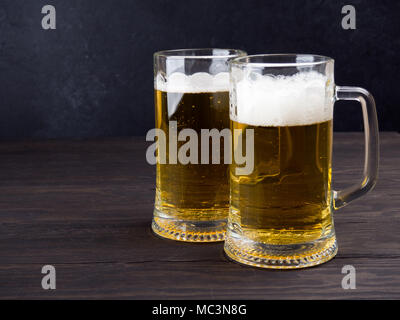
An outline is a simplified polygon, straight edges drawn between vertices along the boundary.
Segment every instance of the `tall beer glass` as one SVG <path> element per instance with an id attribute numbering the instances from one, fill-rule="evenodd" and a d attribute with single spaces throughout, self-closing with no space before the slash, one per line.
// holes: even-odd
<path id="1" fill-rule="evenodd" d="M 220 155 L 218 161 L 212 161 L 212 138 L 201 139 L 201 132 L 214 129 L 221 130 L 229 128 L 229 68 L 228 61 L 233 58 L 246 55 L 244 51 L 228 49 L 187 49 L 157 52 L 154 56 L 154 76 L 156 128 L 165 132 L 166 156 L 160 157 L 160 138 L 158 142 L 157 155 L 156 196 L 152 228 L 155 233 L 163 237 L 180 241 L 203 242 L 220 241 L 224 240 L 229 206 L 228 165 L 224 159 L 224 141 L 217 147 Z M 186 149 L 184 145 L 188 142 L 189 138 L 197 141 L 194 153 L 191 149 L 190 157 L 186 159 Z M 210 143 L 210 149 L 205 150 L 204 142 Z M 229 141 L 226 149 L 230 149 Z"/>
<path id="2" fill-rule="evenodd" d="M 287 54 L 283 55 L 259 55 L 237 58 L 231 62 L 231 102 L 230 117 L 232 130 L 253 130 L 253 141 L 245 140 L 246 135 L 242 134 L 242 139 L 233 140 L 233 153 L 240 143 L 254 143 L 254 169 L 250 174 L 244 175 L 238 173 L 239 164 L 234 161 L 230 168 L 230 187 L 231 199 L 225 250 L 228 256 L 241 263 L 260 267 L 285 269 L 307 267 L 323 263 L 334 257 L 337 251 L 337 245 L 332 215 L 333 211 L 346 205 L 351 201 L 363 195 L 375 185 L 378 169 L 378 125 L 374 99 L 367 90 L 356 87 L 343 87 L 334 85 L 334 60 L 324 56 Z M 336 191 L 331 189 L 331 170 L 333 105 L 336 100 L 355 100 L 360 102 L 363 111 L 366 147 L 364 173 L 360 182 L 344 190 Z"/>

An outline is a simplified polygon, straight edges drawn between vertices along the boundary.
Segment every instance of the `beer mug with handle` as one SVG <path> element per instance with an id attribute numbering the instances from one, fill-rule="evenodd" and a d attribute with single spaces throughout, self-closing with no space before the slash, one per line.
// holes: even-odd
<path id="1" fill-rule="evenodd" d="M 358 87 L 338 86 L 334 85 L 334 60 L 328 57 L 312 55 L 277 54 L 273 55 L 257 55 L 238 58 L 231 61 L 230 113 L 231 130 L 244 132 L 233 140 L 233 152 L 244 144 L 252 146 L 254 161 L 253 172 L 244 174 L 239 171 L 241 165 L 234 161 L 230 168 L 230 209 L 225 247 L 225 251 L 230 258 L 241 263 L 259 267 L 284 269 L 308 267 L 323 263 L 334 257 L 337 251 L 337 246 L 332 213 L 372 189 L 376 182 L 378 169 L 378 124 L 374 99 L 368 91 Z M 346 189 L 337 191 L 331 189 L 331 173 L 333 104 L 338 100 L 355 100 L 360 102 L 363 114 L 365 135 L 365 160 L 363 176 L 360 182 Z M 245 136 L 245 130 L 253 132 Z"/>
<path id="2" fill-rule="evenodd" d="M 164 138 L 157 137 L 157 150 L 156 193 L 152 228 L 155 233 L 163 237 L 175 240 L 194 242 L 224 241 L 229 207 L 228 165 L 224 158 L 225 151 L 230 153 L 230 143 L 222 143 L 214 148 L 220 156 L 216 161 L 212 161 L 213 153 L 208 148 L 210 137 L 202 138 L 208 134 L 229 129 L 229 60 L 245 55 L 244 51 L 229 49 L 185 49 L 158 52 L 154 54 L 154 80 L 156 129 L 162 131 Z M 188 149 L 187 144 L 195 142 L 192 148 Z"/>

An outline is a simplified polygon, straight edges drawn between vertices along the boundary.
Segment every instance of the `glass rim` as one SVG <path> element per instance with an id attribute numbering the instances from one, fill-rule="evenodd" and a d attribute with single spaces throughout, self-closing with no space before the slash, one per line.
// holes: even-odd
<path id="1" fill-rule="evenodd" d="M 290 67 L 309 66 L 313 66 L 325 64 L 330 62 L 334 62 L 334 59 L 327 56 L 312 54 L 294 54 L 291 53 L 287 54 L 260 54 L 243 56 L 232 59 L 230 62 L 231 65 L 242 66 L 267 67 Z M 295 62 L 297 61 L 289 62 L 289 58 L 300 58 L 298 57 L 308 58 L 312 58 L 312 61 L 303 61 Z M 266 61 L 258 62 L 252 62 L 251 59 L 260 59 Z M 288 62 L 284 62 L 280 61 L 274 62 L 274 59 L 278 60 L 282 58 L 283 61 L 285 57 Z M 251 61 L 245 61 L 249 59 Z"/>
<path id="2" fill-rule="evenodd" d="M 189 48 L 187 49 L 179 49 L 165 50 L 154 52 L 154 58 L 161 57 L 172 59 L 225 59 L 234 58 L 246 56 L 247 54 L 246 52 L 240 49 L 220 48 Z M 227 51 L 229 54 L 213 54 L 213 50 Z M 195 54 L 191 56 L 189 53 Z"/>

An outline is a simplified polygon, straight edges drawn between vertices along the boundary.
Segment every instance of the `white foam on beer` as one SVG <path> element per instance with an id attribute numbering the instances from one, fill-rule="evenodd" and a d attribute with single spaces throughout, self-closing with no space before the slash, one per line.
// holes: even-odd
<path id="1" fill-rule="evenodd" d="M 301 72 L 291 76 L 280 76 L 262 75 L 253 73 L 244 77 L 237 82 L 236 91 L 236 114 L 231 110 L 231 118 L 239 122 L 256 126 L 290 126 L 311 124 L 326 121 L 332 119 L 333 113 L 333 106 L 332 81 L 328 81 L 327 77 L 320 73 L 313 71 Z"/>
<path id="2" fill-rule="evenodd" d="M 180 72 L 176 72 L 171 74 L 166 78 L 159 74 L 155 77 L 154 81 L 154 85 L 155 89 L 166 92 L 187 93 L 195 93 L 214 92 L 229 91 L 229 72 L 221 72 L 215 75 L 210 74 L 205 72 L 201 72 L 195 73 L 191 75 L 186 75 Z"/>

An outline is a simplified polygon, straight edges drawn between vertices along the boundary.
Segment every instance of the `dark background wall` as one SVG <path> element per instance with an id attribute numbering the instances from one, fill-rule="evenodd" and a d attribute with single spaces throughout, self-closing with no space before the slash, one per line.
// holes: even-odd
<path id="1" fill-rule="evenodd" d="M 384 0 L 311 1 L 293 0 L 264 1 L 181 0 L 67 0 L 0 0 L 0 139 L 33 137 L 42 138 L 143 135 L 154 125 L 152 53 L 164 49 L 199 47 L 228 47 L 245 49 L 249 54 L 262 53 L 312 53 L 332 56 L 336 62 L 336 83 L 340 85 L 359 85 L 371 91 L 376 99 L 381 130 L 399 130 L 400 108 L 399 70 L 400 28 L 400 2 Z M 361 112 L 358 105 L 340 101 L 335 109 L 335 130 L 348 131 L 362 130 Z M 57 11 L 57 30 L 43 30 L 41 26 L 41 7 L 47 4 L 54 5 Z M 356 7 L 357 30 L 343 30 L 341 26 L 341 8 L 348 3 Z"/>

